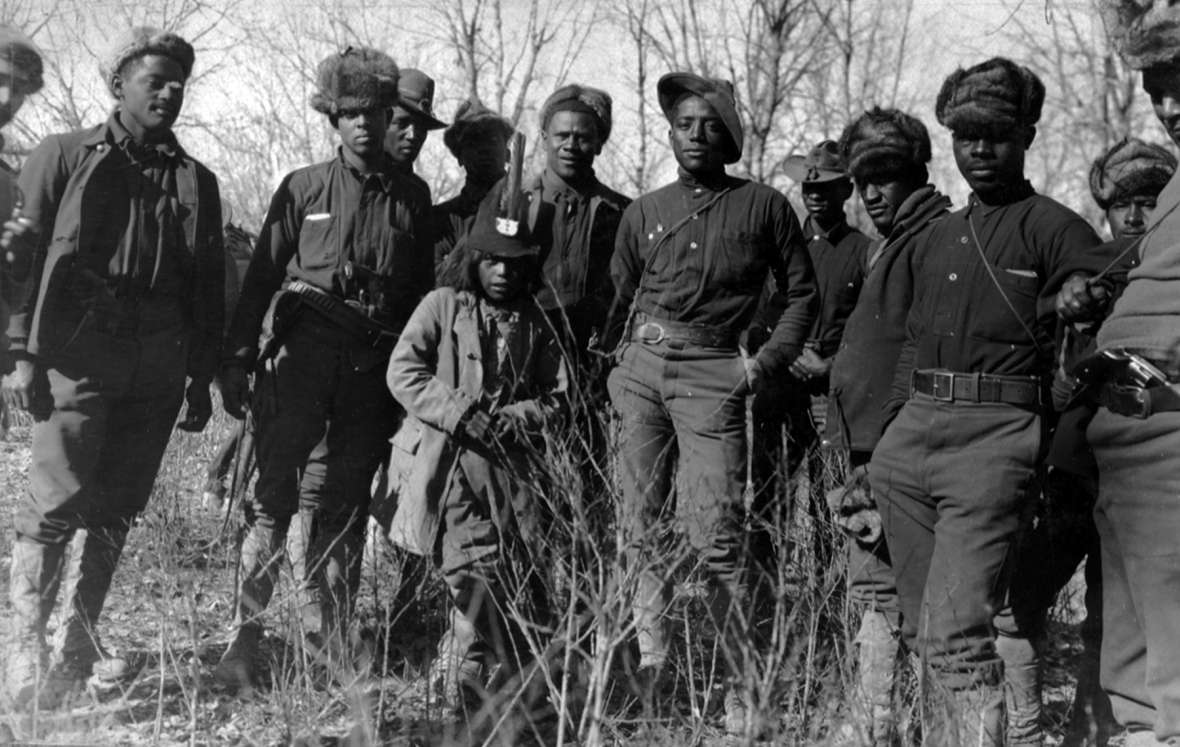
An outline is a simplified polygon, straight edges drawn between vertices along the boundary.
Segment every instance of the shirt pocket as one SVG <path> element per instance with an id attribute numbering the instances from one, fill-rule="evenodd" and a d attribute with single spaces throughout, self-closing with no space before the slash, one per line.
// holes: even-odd
<path id="1" fill-rule="evenodd" d="M 711 284 L 739 291 L 759 291 L 764 278 L 767 265 L 764 249 L 764 240 L 757 234 L 746 232 L 723 232 L 713 252 L 708 275 Z"/>
<path id="2" fill-rule="evenodd" d="M 298 255 L 298 262 L 305 270 L 314 271 L 327 269 L 334 271 L 338 266 L 339 243 L 337 234 L 338 218 L 333 214 L 320 211 L 311 211 L 305 215 L 299 230 Z"/>
<path id="3" fill-rule="evenodd" d="M 984 271 L 979 280 L 987 285 L 988 291 L 983 294 L 983 301 L 977 313 L 972 336 L 991 341 L 1013 344 L 1029 344 L 1033 342 L 1025 328 L 1033 329 L 1036 324 L 1036 304 L 1041 282 L 1032 270 L 995 268 L 995 281 Z"/>

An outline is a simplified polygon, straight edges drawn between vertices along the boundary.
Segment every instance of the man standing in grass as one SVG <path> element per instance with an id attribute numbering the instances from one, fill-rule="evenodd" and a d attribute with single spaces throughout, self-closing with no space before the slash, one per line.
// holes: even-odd
<path id="1" fill-rule="evenodd" d="M 633 608 L 640 653 L 638 680 L 643 689 L 656 682 L 669 657 L 663 619 L 670 601 L 668 556 L 660 554 L 670 543 L 675 561 L 700 562 L 708 578 L 710 616 L 720 644 L 726 681 L 726 731 L 748 737 L 762 731 L 753 700 L 753 660 L 743 655 L 749 645 L 744 572 L 743 493 L 746 480 L 746 398 L 765 378 L 779 375 L 799 354 L 818 307 L 814 276 L 799 224 L 787 199 L 774 189 L 726 174 L 726 167 L 741 158 L 743 134 L 731 83 L 687 73 L 669 73 L 658 82 L 659 103 L 669 123 L 671 146 L 680 168 L 677 181 L 635 200 L 623 214 L 611 267 L 622 339 L 607 387 L 619 418 L 622 495 L 619 522 L 628 563 L 639 584 Z M 784 311 L 755 359 L 742 356 L 738 336 L 750 325 L 768 274 L 773 271 Z M 683 531 L 688 543 L 672 542 L 674 524 Z"/>
<path id="2" fill-rule="evenodd" d="M 31 153 L 20 178 L 34 254 L 26 297 L 19 299 L 9 329 L 17 365 L 3 384 L 7 402 L 34 415 L 30 490 L 17 509 L 11 581 L 14 639 L 5 649 L 7 694 L 19 704 L 31 700 L 40 688 L 44 704 L 87 678 L 97 686 L 115 684 L 134 674 L 130 661 L 107 652 L 97 634 L 98 618 L 134 517 L 145 508 L 183 399 L 188 411 L 177 427 L 200 432 L 211 414 L 210 384 L 217 367 L 224 318 L 225 266 L 217 179 L 179 145 L 173 133 L 195 57 L 191 45 L 175 34 L 141 26 L 121 37 L 101 69 L 117 106 L 103 125 L 47 138 Z M 41 670 L 46 622 L 64 577 L 66 596 L 62 630 L 47 678 Z"/>

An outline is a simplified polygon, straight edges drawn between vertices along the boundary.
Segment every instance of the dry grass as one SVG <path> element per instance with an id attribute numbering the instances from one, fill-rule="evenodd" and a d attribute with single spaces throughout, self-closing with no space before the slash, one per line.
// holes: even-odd
<path id="1" fill-rule="evenodd" d="M 150 507 L 132 534 L 109 597 L 100 630 L 107 645 L 148 655 L 149 663 L 128 691 L 100 702 L 85 696 L 59 712 L 0 715 L 0 738 L 85 744 L 371 744 L 416 745 L 454 743 L 445 718 L 427 690 L 424 675 L 445 622 L 445 598 L 437 578 L 427 577 L 409 610 L 392 604 L 400 560 L 387 552 L 367 572 L 358 613 L 384 644 L 372 675 L 352 683 L 329 685 L 290 642 L 298 640 L 298 617 L 289 579 L 280 588 L 267 616 L 271 687 L 244 702 L 213 688 L 210 674 L 227 641 L 233 594 L 236 512 L 226 528 L 220 515 L 199 505 L 205 467 L 231 423 L 220 413 L 201 436 L 177 433 L 169 449 Z M 631 633 L 626 602 L 634 581 L 616 549 L 609 496 L 584 505 L 576 469 L 559 457 L 548 462 L 560 481 L 540 496 L 555 519 L 535 557 L 544 557 L 544 575 L 554 610 L 547 628 L 532 631 L 531 647 L 547 653 L 536 673 L 564 718 L 556 721 L 544 739 L 569 743 L 678 745 L 724 743 L 719 726 L 721 692 L 719 654 L 708 632 L 691 553 L 661 559 L 679 568 L 673 614 L 675 668 L 661 696 L 660 721 L 645 721 L 619 680 Z M 855 633 L 838 562 L 824 566 L 811 561 L 813 532 L 831 532 L 823 522 L 792 521 L 791 539 L 778 570 L 781 595 L 749 609 L 758 636 L 748 649 L 749 681 L 772 725 L 766 744 L 821 744 L 834 722 L 845 716 L 853 671 L 850 639 Z M 27 487 L 29 428 L 17 426 L 2 445 L 3 509 L 0 513 L 0 617 L 6 617 L 12 504 Z M 1074 626 L 1058 621 L 1046 699 L 1056 734 L 1072 689 L 1063 661 L 1077 646 Z M 517 741 L 506 722 L 488 743 Z"/>

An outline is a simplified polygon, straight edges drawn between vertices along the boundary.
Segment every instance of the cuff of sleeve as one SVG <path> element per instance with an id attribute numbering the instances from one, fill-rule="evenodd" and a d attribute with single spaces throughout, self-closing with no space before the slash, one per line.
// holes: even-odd
<path id="1" fill-rule="evenodd" d="M 442 423 L 444 430 L 449 434 L 453 435 L 479 405 L 478 401 L 471 398 L 463 392 L 457 394 L 456 401 L 447 416 Z"/>

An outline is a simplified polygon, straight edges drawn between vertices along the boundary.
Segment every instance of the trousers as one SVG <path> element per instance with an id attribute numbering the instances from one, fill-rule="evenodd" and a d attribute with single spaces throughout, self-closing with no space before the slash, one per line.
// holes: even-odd
<path id="1" fill-rule="evenodd" d="M 1180 634 L 1180 496 L 1180 412 L 1159 413 L 1142 420 L 1115 414 L 1103 408 L 1098 411 L 1086 432 L 1099 467 L 1099 490 L 1094 515 L 1101 543 L 1103 618 L 1101 657 L 1101 683 L 1110 696 L 1116 720 L 1133 731 L 1153 730 L 1160 741 L 1180 740 L 1180 657 L 1175 656 Z"/>

